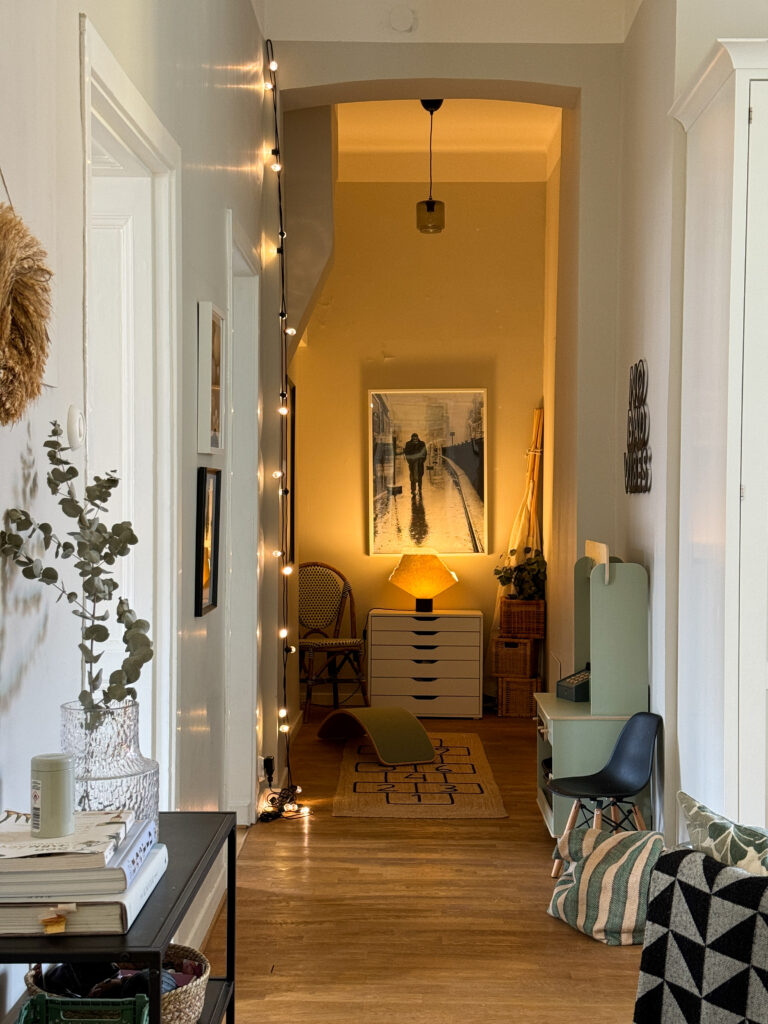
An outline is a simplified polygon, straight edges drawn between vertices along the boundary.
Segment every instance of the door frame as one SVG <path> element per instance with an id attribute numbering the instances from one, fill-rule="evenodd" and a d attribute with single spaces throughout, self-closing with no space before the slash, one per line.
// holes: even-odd
<path id="1" fill-rule="evenodd" d="M 91 213 L 92 122 L 95 117 L 103 130 L 109 132 L 151 172 L 154 240 L 155 410 L 155 468 L 154 609 L 151 713 L 152 727 L 152 755 L 162 764 L 160 808 L 174 809 L 177 802 L 176 737 L 177 681 L 179 658 L 180 575 L 180 512 L 178 494 L 181 419 L 179 414 L 181 293 L 179 264 L 181 251 L 181 149 L 136 88 L 85 14 L 80 14 L 81 100 L 84 190 L 83 315 L 84 393 L 87 393 L 87 357 L 90 340 L 87 310 L 87 268 Z"/>

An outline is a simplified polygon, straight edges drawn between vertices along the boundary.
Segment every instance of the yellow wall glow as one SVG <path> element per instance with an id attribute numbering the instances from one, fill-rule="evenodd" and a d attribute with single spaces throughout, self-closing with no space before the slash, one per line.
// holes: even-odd
<path id="1" fill-rule="evenodd" d="M 410 608 L 413 599 L 387 582 L 398 556 L 368 555 L 368 389 L 487 388 L 487 504 L 489 553 L 444 556 L 460 582 L 435 600 L 436 608 L 482 608 L 489 629 L 498 588 L 492 571 L 505 545 L 522 492 L 533 410 L 542 400 L 545 269 L 546 183 L 436 183 L 434 192 L 446 205 L 446 230 L 430 237 L 415 230 L 415 204 L 426 196 L 422 184 L 341 183 L 336 188 L 335 261 L 308 327 L 306 346 L 299 347 L 290 371 L 297 386 L 297 553 L 300 560 L 325 560 L 341 569 L 353 585 L 361 625 L 371 607 Z"/>

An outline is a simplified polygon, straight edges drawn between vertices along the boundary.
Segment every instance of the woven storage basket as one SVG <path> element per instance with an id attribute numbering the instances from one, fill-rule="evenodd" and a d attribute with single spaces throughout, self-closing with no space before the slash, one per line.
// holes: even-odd
<path id="1" fill-rule="evenodd" d="M 541 684 L 541 678 L 520 677 L 508 676 L 498 678 L 498 717 L 535 717 L 537 709 L 534 694 L 540 690 Z"/>
<path id="2" fill-rule="evenodd" d="M 536 675 L 538 670 L 538 642 L 533 639 L 502 637 L 496 637 L 492 643 L 491 673 L 500 676 L 512 676 L 531 677 Z"/>
<path id="3" fill-rule="evenodd" d="M 504 598 L 500 601 L 500 634 L 508 636 L 534 638 L 542 639 L 545 635 L 546 609 L 546 600 L 523 600 Z"/>
<path id="4" fill-rule="evenodd" d="M 184 985 L 161 996 L 161 1016 L 162 1024 L 196 1024 L 202 1012 L 206 988 L 211 969 L 210 964 L 206 957 L 195 948 L 172 944 L 167 948 L 163 962 L 171 962 L 176 970 L 181 970 L 182 963 L 186 959 L 203 965 L 203 974 Z M 37 994 L 43 991 L 34 984 L 34 973 L 31 969 L 24 977 L 28 991 L 32 994 Z"/>

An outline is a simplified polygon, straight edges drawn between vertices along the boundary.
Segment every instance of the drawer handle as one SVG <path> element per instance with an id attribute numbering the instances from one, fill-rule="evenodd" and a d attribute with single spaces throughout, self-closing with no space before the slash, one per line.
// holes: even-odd
<path id="1" fill-rule="evenodd" d="M 414 664 L 436 664 L 439 659 L 411 659 Z"/>
<path id="2" fill-rule="evenodd" d="M 429 616 L 427 615 L 419 615 L 417 620 L 421 622 L 432 621 L 436 621 L 439 617 L 436 615 Z"/>
<path id="3" fill-rule="evenodd" d="M 439 695 L 412 695 L 412 699 L 416 700 L 429 701 L 437 699 Z"/>
<path id="4" fill-rule="evenodd" d="M 504 641 L 504 647 L 507 649 L 516 649 L 521 645 L 517 642 Z"/>
<path id="5" fill-rule="evenodd" d="M 438 677 L 411 677 L 413 681 L 420 682 L 436 682 Z"/>
<path id="6" fill-rule="evenodd" d="M 415 630 L 411 631 L 414 635 L 421 636 L 434 636 L 439 631 L 435 630 L 430 631 L 428 630 Z"/>
<path id="7" fill-rule="evenodd" d="M 437 645 L 412 645 L 414 649 L 421 650 L 433 650 L 437 649 Z"/>

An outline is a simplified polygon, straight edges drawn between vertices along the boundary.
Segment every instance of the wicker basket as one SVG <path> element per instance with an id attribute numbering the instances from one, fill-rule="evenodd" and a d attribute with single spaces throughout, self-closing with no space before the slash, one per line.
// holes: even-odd
<path id="1" fill-rule="evenodd" d="M 523 600 L 504 598 L 500 601 L 500 634 L 508 636 L 544 639 L 545 634 L 546 612 L 546 600 Z"/>
<path id="2" fill-rule="evenodd" d="M 491 673 L 500 676 L 509 676 L 532 677 L 538 674 L 538 641 L 531 639 L 503 637 L 495 637 L 492 644 Z"/>
<path id="3" fill-rule="evenodd" d="M 203 965 L 203 972 L 201 976 L 176 989 L 161 995 L 161 1016 L 162 1024 L 196 1024 L 202 1012 L 206 988 L 211 969 L 210 964 L 206 957 L 195 948 L 172 944 L 167 948 L 164 958 L 164 962 L 170 961 L 176 970 L 180 970 L 184 960 L 190 960 Z M 24 975 L 27 989 L 33 996 L 43 991 L 34 984 L 34 971 L 31 970 Z"/>
<path id="4" fill-rule="evenodd" d="M 535 717 L 537 709 L 534 694 L 540 690 L 541 684 L 541 678 L 507 676 L 498 678 L 498 717 Z"/>

